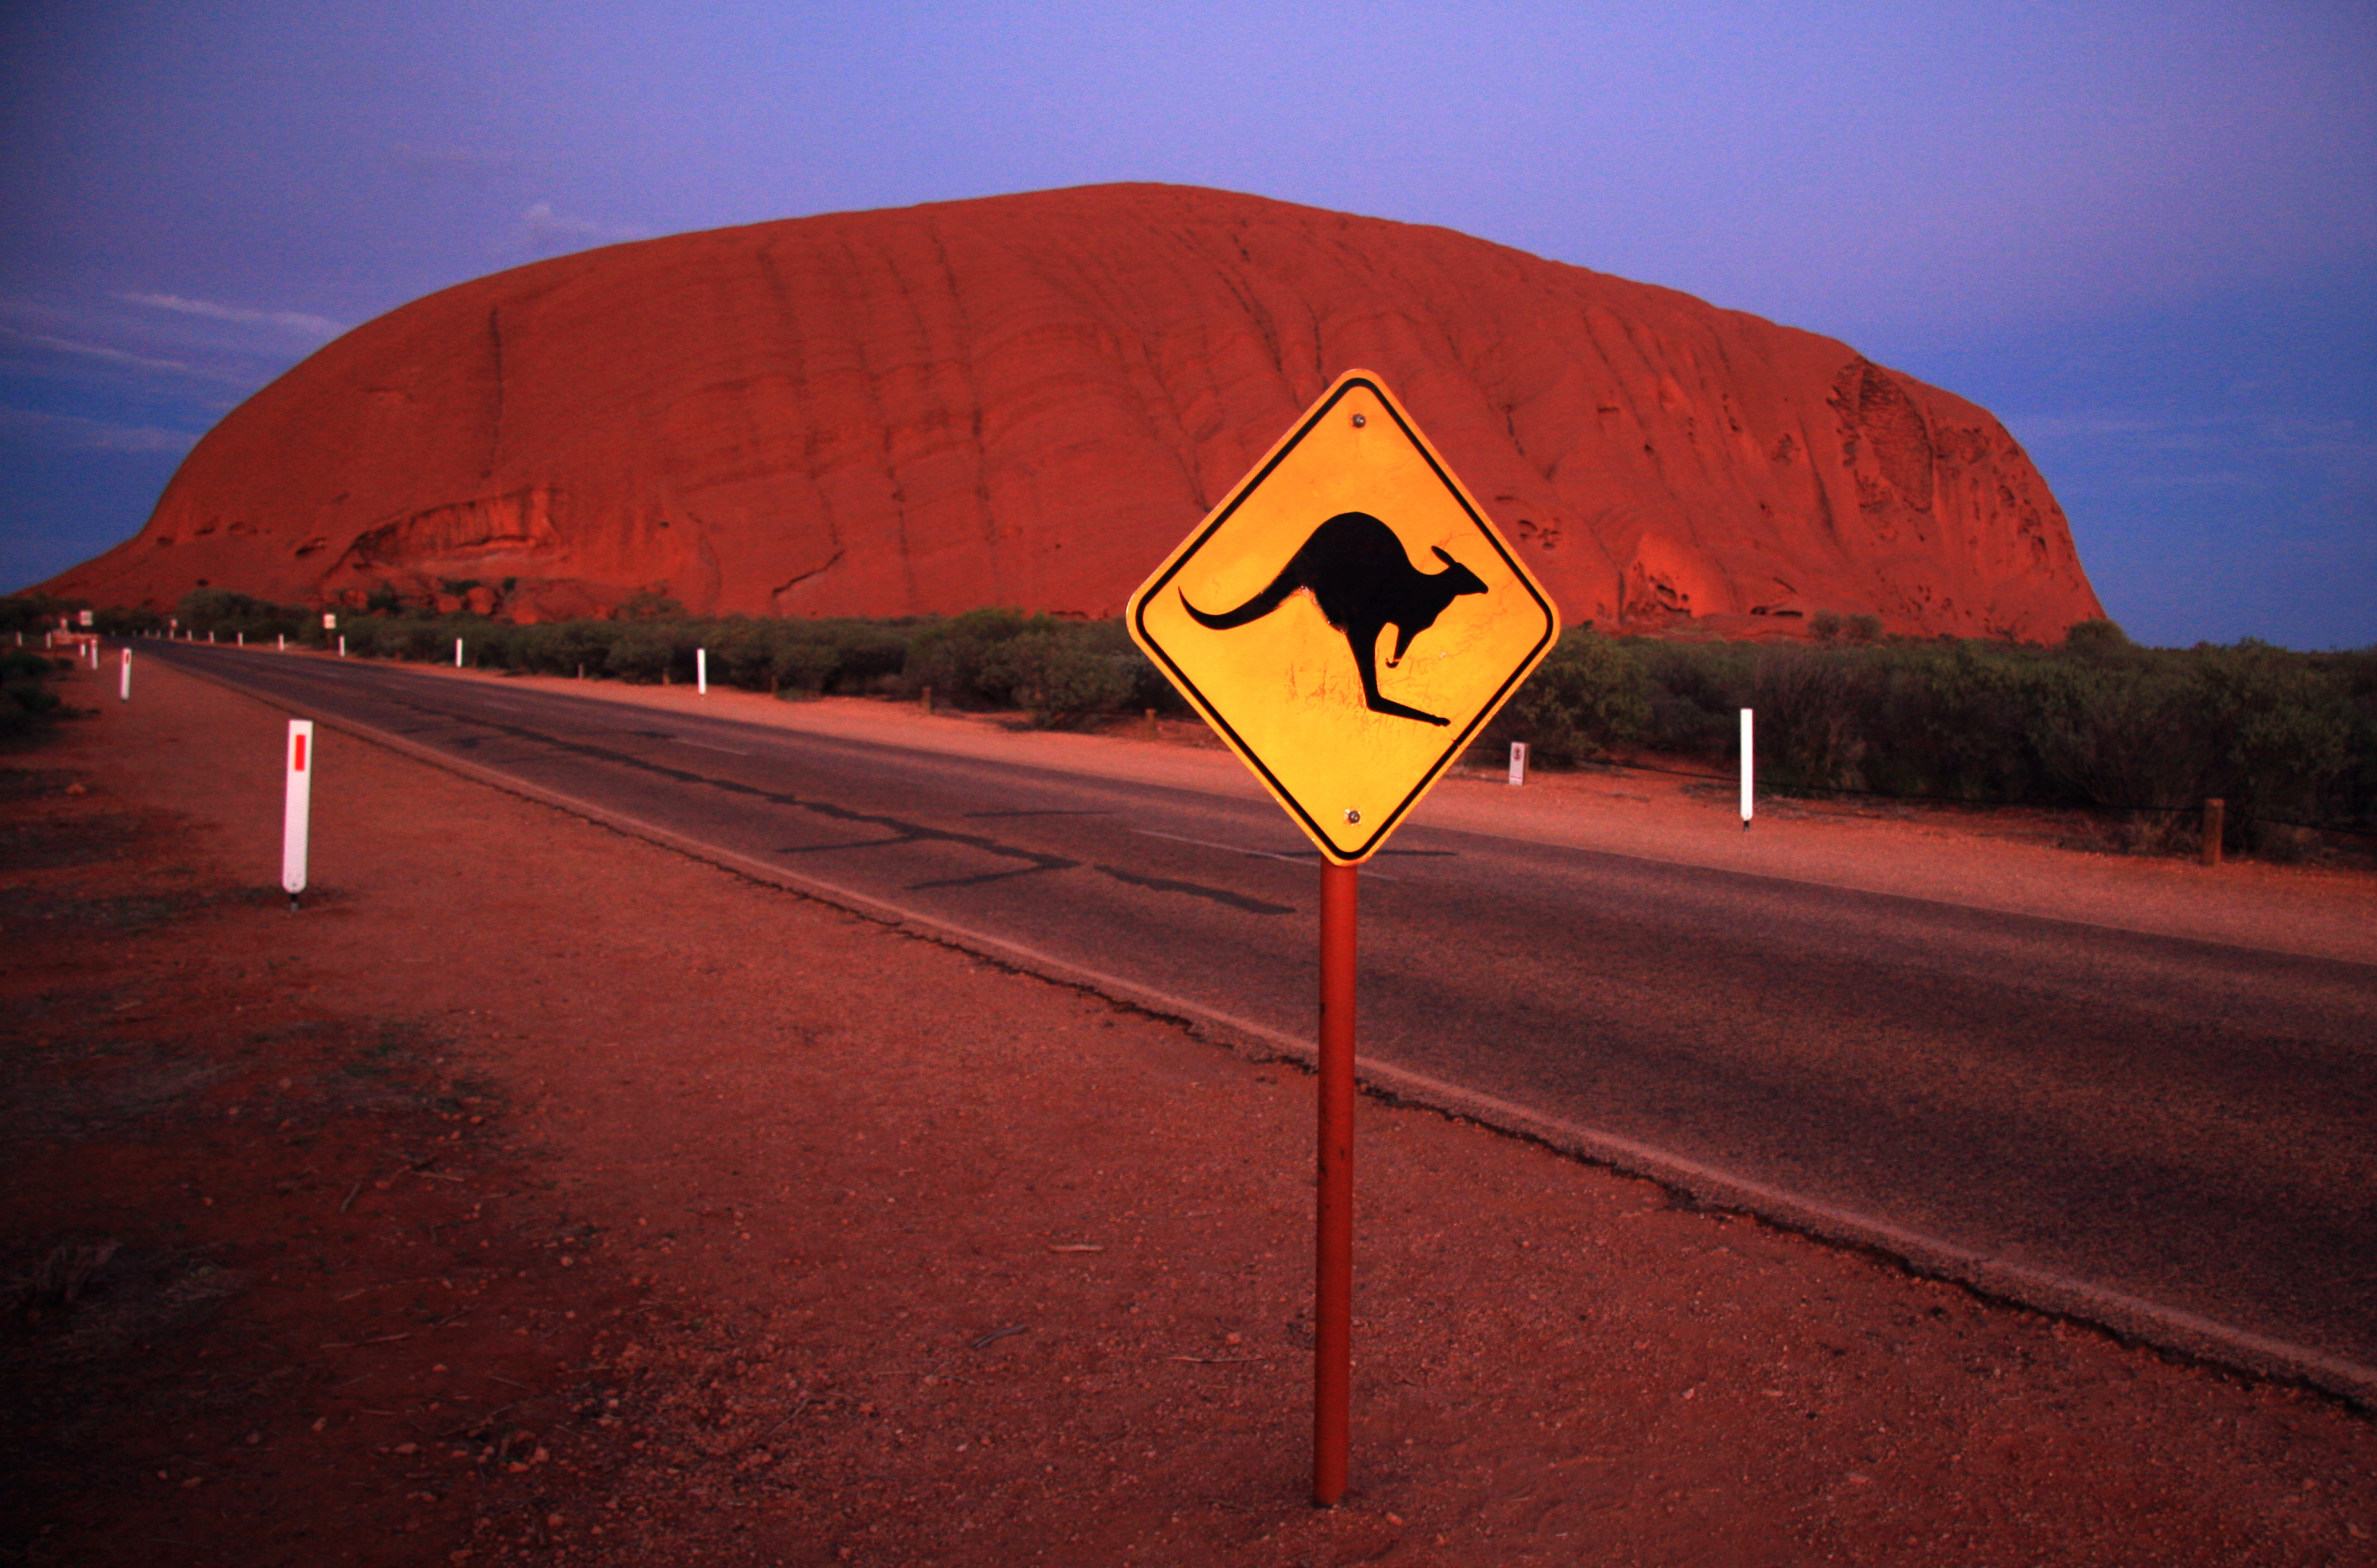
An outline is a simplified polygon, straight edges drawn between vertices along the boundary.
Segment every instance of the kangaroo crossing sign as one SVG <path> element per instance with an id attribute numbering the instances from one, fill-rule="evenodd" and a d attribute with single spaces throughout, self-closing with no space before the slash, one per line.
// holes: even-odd
<path id="1" fill-rule="evenodd" d="M 1374 853 L 1550 648 L 1560 628 L 1553 604 L 1378 377 L 1358 369 L 1345 373 L 1134 593 L 1127 611 L 1129 632 L 1333 863 L 1356 865 Z"/>

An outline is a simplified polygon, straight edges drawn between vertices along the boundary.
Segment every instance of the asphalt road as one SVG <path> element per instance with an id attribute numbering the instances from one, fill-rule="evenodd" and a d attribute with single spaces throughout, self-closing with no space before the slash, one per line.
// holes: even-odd
<path id="1" fill-rule="evenodd" d="M 2377 967 L 1988 911 L 1434 828 L 1415 820 L 1363 872 L 1361 1054 L 1982 1255 L 2359 1365 L 2377 1368 Z M 357 722 L 706 843 L 1301 1037 L 1313 1027 L 1319 859 L 1273 805 L 687 716 L 378 664 L 144 643 L 148 652 L 251 688 L 303 714 Z"/>

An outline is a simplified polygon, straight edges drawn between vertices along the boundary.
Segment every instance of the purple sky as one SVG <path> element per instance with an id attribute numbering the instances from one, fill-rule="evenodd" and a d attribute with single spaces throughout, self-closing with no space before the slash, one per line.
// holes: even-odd
<path id="1" fill-rule="evenodd" d="M 20 1 L 0 10 L 0 588 L 34 581 L 135 532 L 188 444 L 236 402 L 340 330 L 440 286 L 571 248 L 719 224 L 1112 180 L 1176 180 L 1454 229 L 1841 337 L 1876 359 L 1982 401 L 2008 423 L 2057 487 L 2100 596 L 2139 639 L 2169 644 L 2253 636 L 2304 648 L 2377 644 L 2377 7 L 2366 4 L 1502 6 L 1045 6 L 358 5 Z"/>

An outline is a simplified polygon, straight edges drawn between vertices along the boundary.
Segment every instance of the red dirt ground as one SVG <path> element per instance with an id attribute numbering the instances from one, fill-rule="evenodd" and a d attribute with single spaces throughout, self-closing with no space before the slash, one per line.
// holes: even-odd
<path id="1" fill-rule="evenodd" d="M 2165 1357 L 1740 1218 L 1431 1113 L 1361 1106 L 1354 1496 L 1333 1514 L 1308 1506 L 1310 1084 L 1298 1071 L 1224 1055 L 1169 1023 L 866 923 L 327 731 L 321 738 L 312 890 L 294 916 L 276 891 L 281 713 L 150 664 L 138 691 L 0 768 L 6 862 L 0 1254 L 8 1402 L 0 1561 L 48 1563 L 1200 1564 L 2377 1563 L 2377 1429 L 2332 1400 Z"/>

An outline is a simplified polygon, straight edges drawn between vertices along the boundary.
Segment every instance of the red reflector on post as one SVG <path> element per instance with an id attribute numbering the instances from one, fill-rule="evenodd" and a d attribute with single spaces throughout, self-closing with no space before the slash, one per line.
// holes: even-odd
<path id="1" fill-rule="evenodd" d="M 300 733 L 293 736 L 293 771 L 299 772 L 305 772 L 306 767 L 306 735 Z"/>

